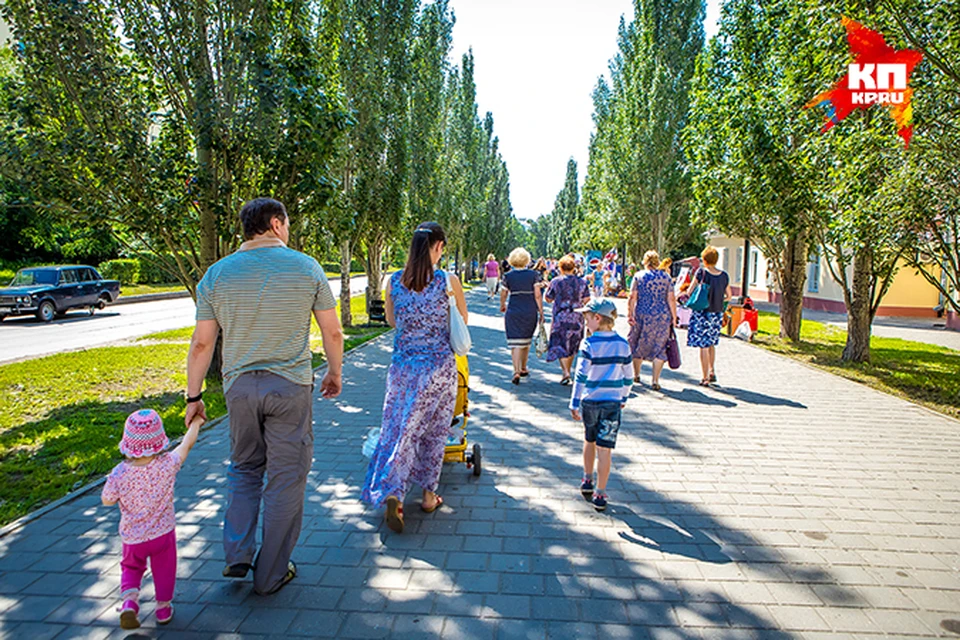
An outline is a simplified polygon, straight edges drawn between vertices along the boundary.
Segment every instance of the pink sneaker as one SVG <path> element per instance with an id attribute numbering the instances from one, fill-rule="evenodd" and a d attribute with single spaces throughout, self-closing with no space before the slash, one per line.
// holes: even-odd
<path id="1" fill-rule="evenodd" d="M 140 622 L 138 617 L 139 611 L 139 606 L 136 600 L 129 599 L 124 601 L 120 613 L 120 625 L 122 629 L 136 629 L 140 627 Z"/>
<path id="2" fill-rule="evenodd" d="M 173 617 L 174 610 L 172 605 L 169 603 L 156 609 L 156 617 L 158 624 L 164 625 L 169 623 Z"/>

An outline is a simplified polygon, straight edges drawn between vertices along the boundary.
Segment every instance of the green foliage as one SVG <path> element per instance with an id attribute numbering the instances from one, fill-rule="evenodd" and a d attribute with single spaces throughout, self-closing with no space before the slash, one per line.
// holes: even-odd
<path id="1" fill-rule="evenodd" d="M 702 0 L 639 0 L 635 4 L 635 21 L 629 24 L 621 23 L 618 39 L 618 52 L 610 64 L 610 81 L 601 78 L 594 92 L 594 120 L 596 129 L 592 137 L 582 207 L 585 224 L 577 232 L 578 242 L 596 245 L 627 243 L 630 254 L 639 254 L 652 246 L 665 255 L 666 248 L 684 243 L 692 234 L 689 222 L 689 186 L 680 134 L 687 117 L 690 84 L 696 58 L 703 45 L 704 4 Z"/>
<path id="2" fill-rule="evenodd" d="M 98 270 L 103 278 L 119 280 L 124 285 L 131 285 L 140 283 L 139 274 L 140 265 L 138 260 L 134 259 L 115 259 L 100 264 Z"/>
<path id="3" fill-rule="evenodd" d="M 575 249 L 584 250 L 594 248 L 590 246 L 580 246 L 574 244 L 575 231 L 581 223 L 581 214 L 577 167 L 576 161 L 571 157 L 567 164 L 565 180 L 563 189 L 557 194 L 553 210 L 540 226 L 547 235 L 545 246 L 546 251 L 535 255 L 540 256 L 561 256 Z"/>
<path id="4" fill-rule="evenodd" d="M 325 95 L 311 7 L 302 2 L 249 5 L 225 2 L 214 7 L 201 1 L 141 3 L 125 0 L 59 4 L 36 0 L 12 0 L 6 4 L 18 44 L 14 142 L 3 149 L 5 157 L 22 166 L 31 199 L 70 227 L 83 228 L 93 221 L 109 227 L 116 237 L 172 258 L 175 275 L 190 288 L 209 265 L 235 248 L 238 236 L 236 213 L 241 203 L 254 196 L 269 195 L 285 201 L 294 220 L 307 219 L 322 210 L 333 187 L 325 171 L 332 146 L 346 122 L 343 114 Z"/>
<path id="5" fill-rule="evenodd" d="M 340 263 L 326 262 L 322 262 L 321 265 L 325 272 L 330 273 L 339 273 L 341 269 Z M 350 264 L 350 269 L 351 273 L 356 273 L 363 272 L 364 264 L 357 260 L 352 260 Z"/>

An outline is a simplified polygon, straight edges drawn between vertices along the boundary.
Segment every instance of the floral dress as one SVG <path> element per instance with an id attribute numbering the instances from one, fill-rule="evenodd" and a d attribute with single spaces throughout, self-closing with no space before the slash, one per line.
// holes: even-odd
<path id="1" fill-rule="evenodd" d="M 668 297 L 672 287 L 672 280 L 666 272 L 658 270 L 644 270 L 636 274 L 633 279 L 631 294 L 636 293 L 637 300 L 634 312 L 634 323 L 631 327 L 628 338 L 633 358 L 651 361 L 655 359 L 667 361 L 666 346 L 670 336 L 671 322 L 672 318 L 668 301 Z"/>
<path id="2" fill-rule="evenodd" d="M 549 344 L 546 358 L 548 362 L 575 355 L 583 338 L 584 330 L 583 315 L 573 310 L 581 306 L 581 300 L 590 296 L 589 287 L 583 279 L 573 275 L 565 275 L 552 280 L 545 295 L 546 301 L 553 301 L 551 326 Z"/>
<path id="3" fill-rule="evenodd" d="M 450 343 L 445 272 L 436 270 L 432 281 L 419 293 L 411 291 L 402 284 L 400 271 L 391 276 L 391 292 L 397 329 L 391 363 L 388 373 L 380 437 L 370 461 L 362 494 L 363 501 L 375 506 L 382 505 L 391 494 L 402 500 L 413 483 L 428 491 L 436 491 L 441 470 L 446 439 L 450 431 L 457 391 L 455 358 Z"/>

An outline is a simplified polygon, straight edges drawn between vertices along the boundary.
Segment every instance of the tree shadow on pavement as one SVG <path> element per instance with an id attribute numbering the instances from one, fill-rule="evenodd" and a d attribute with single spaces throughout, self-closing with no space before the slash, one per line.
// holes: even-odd
<path id="1" fill-rule="evenodd" d="M 731 396 L 743 402 L 757 405 L 770 406 L 783 406 L 800 409 L 807 409 L 806 405 L 786 398 L 782 398 L 740 388 L 716 385 L 710 388 L 719 393 Z"/>

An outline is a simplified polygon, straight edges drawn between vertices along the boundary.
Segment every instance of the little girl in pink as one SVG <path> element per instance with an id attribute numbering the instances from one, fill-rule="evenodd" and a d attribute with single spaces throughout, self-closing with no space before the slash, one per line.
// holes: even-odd
<path id="1" fill-rule="evenodd" d="M 108 477 L 102 492 L 102 503 L 109 507 L 119 502 L 121 514 L 119 530 L 122 541 L 121 582 L 121 600 L 120 626 L 125 629 L 139 628 L 139 592 L 148 560 L 153 575 L 157 604 L 156 615 L 158 624 L 167 624 L 173 617 L 172 601 L 175 589 L 177 557 L 175 531 L 174 486 L 177 474 L 197 438 L 203 420 L 199 418 L 192 422 L 180 445 L 171 452 L 163 452 L 170 445 L 160 417 L 153 409 L 133 412 L 127 419 L 119 449 L 128 458 L 115 467 Z"/>

